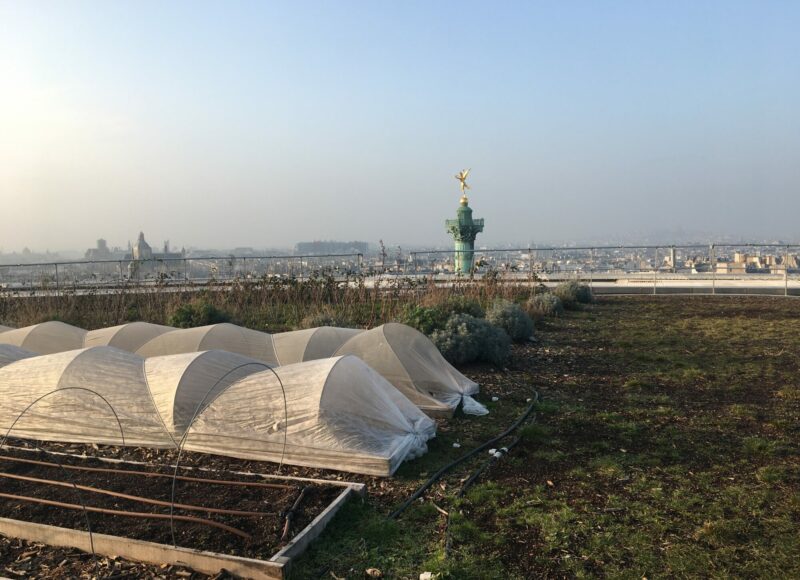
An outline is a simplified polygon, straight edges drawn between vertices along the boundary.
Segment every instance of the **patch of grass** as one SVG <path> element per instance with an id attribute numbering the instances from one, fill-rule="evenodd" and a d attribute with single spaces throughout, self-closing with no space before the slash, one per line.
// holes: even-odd
<path id="1" fill-rule="evenodd" d="M 398 522 L 389 520 L 370 505 L 355 501 L 345 505 L 324 533 L 323 541 L 312 544 L 305 556 L 293 565 L 293 577 L 306 578 L 329 576 L 331 571 L 338 577 L 363 577 L 367 568 L 373 567 L 387 571 L 416 569 L 417 564 L 431 557 L 432 547 L 426 542 L 420 540 L 429 534 L 435 535 L 435 518 L 430 520 L 420 517 Z"/>
<path id="2" fill-rule="evenodd" d="M 645 387 L 644 381 L 636 377 L 625 380 L 622 385 L 622 388 L 626 390 L 639 390 Z"/>
<path id="3" fill-rule="evenodd" d="M 539 445 L 545 442 L 549 438 L 550 430 L 545 426 L 538 423 L 534 423 L 525 426 L 518 430 L 518 434 L 520 438 L 524 443 L 529 444 Z"/>
<path id="4" fill-rule="evenodd" d="M 757 417 L 757 410 L 752 405 L 742 404 L 733 404 L 728 407 L 728 413 L 732 416 L 741 419 L 747 419 L 752 420 Z"/>
<path id="5" fill-rule="evenodd" d="M 745 454 L 751 457 L 761 457 L 765 458 L 772 457 L 775 453 L 777 448 L 777 444 L 775 441 L 761 437 L 755 436 L 744 438 L 742 445 L 742 449 Z"/>
<path id="6" fill-rule="evenodd" d="M 759 481 L 767 484 L 796 483 L 800 480 L 800 469 L 798 466 L 782 465 L 768 465 L 757 469 L 756 476 Z"/>
<path id="7" fill-rule="evenodd" d="M 622 465 L 619 462 L 616 457 L 610 456 L 604 456 L 591 461 L 590 460 L 589 467 L 598 477 L 605 478 L 618 478 L 622 476 L 624 472 Z"/>
<path id="8" fill-rule="evenodd" d="M 559 405 L 555 402 L 544 400 L 545 401 L 540 400 L 536 405 L 535 410 L 537 414 L 546 416 L 547 415 L 555 413 L 559 410 Z"/>
<path id="9" fill-rule="evenodd" d="M 487 506 L 496 506 L 498 500 L 508 494 L 508 490 L 494 482 L 488 482 L 483 484 L 473 486 L 466 494 L 466 498 L 473 504 Z"/>
<path id="10" fill-rule="evenodd" d="M 780 398 L 787 401 L 800 401 L 800 387 L 793 385 L 787 385 L 777 391 L 776 395 Z"/>

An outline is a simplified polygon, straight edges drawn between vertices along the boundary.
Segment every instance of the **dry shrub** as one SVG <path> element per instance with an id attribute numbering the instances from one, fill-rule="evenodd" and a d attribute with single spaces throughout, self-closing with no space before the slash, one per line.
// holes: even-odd
<path id="1" fill-rule="evenodd" d="M 540 320 L 547 317 L 556 317 L 561 316 L 564 312 L 564 308 L 562 302 L 555 294 L 549 293 L 543 293 L 532 296 L 527 302 L 525 307 L 530 316 L 535 320 Z"/>

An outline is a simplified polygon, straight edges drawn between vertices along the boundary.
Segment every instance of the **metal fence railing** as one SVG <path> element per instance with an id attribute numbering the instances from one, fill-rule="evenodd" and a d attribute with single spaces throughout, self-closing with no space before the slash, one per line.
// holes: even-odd
<path id="1" fill-rule="evenodd" d="M 800 294 L 800 244 L 741 244 L 543 247 L 490 249 L 479 249 L 474 252 L 477 275 L 490 273 L 504 280 L 534 280 L 550 286 L 568 280 L 580 280 L 589 284 L 599 293 L 729 293 Z M 453 262 L 453 250 L 426 250 L 410 253 L 411 272 L 415 275 L 439 276 L 448 274 Z"/>
<path id="2" fill-rule="evenodd" d="M 121 260 L 80 261 L 0 265 L 0 293 L 14 295 L 58 294 L 65 292 L 113 292 L 123 289 L 164 286 L 182 287 L 257 281 L 272 277 L 290 278 L 302 281 L 312 277 L 329 276 L 339 280 L 359 278 L 367 284 L 378 285 L 401 279 L 426 279 L 445 284 L 457 280 L 478 280 L 488 277 L 508 283 L 553 285 L 568 280 L 580 280 L 590 284 L 597 293 L 737 293 L 800 294 L 800 244 L 737 244 L 541 247 L 475 249 L 473 257 L 475 266 L 473 272 L 462 274 L 454 272 L 455 250 L 425 250 L 367 255 L 358 253 L 313 255 L 238 256 L 217 256 L 156 259 L 143 261 Z"/>
<path id="3" fill-rule="evenodd" d="M 83 290 L 113 290 L 121 287 L 156 285 L 199 285 L 223 282 L 252 280 L 275 276 L 304 280 L 315 275 L 351 276 L 362 271 L 363 255 L 354 253 L 292 256 L 213 256 L 140 260 L 92 260 L 26 264 L 0 264 L 0 291 L 11 292 Z"/>

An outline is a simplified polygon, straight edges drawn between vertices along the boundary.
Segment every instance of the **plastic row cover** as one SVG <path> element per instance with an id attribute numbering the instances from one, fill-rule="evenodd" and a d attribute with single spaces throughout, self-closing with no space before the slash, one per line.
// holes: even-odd
<path id="1" fill-rule="evenodd" d="M 94 346 L 111 346 L 133 352 L 152 339 L 159 335 L 176 329 L 172 327 L 140 322 L 135 322 L 88 332 L 80 328 L 57 321 L 49 321 L 42 323 L 17 329 L 0 326 L 0 343 L 19 347 L 38 354 L 50 354 Z"/>
<path id="2" fill-rule="evenodd" d="M 140 322 L 87 332 L 59 322 L 47 323 L 0 334 L 0 342 L 7 342 L 42 354 L 86 346 L 107 345 L 134 352 L 146 357 L 220 349 L 257 359 L 273 366 L 291 364 L 348 354 L 361 358 L 428 414 L 450 416 L 462 401 L 464 412 L 478 415 L 487 414 L 487 410 L 470 396 L 479 391 L 478 385 L 464 376 L 445 360 L 432 342 L 417 330 L 402 324 L 390 323 L 367 331 L 332 327 L 322 327 L 270 335 L 226 323 L 190 329 L 180 329 Z M 78 334 L 83 333 L 81 345 L 76 346 Z"/>
<path id="3" fill-rule="evenodd" d="M 13 362 L 26 358 L 37 356 L 37 354 L 12 345 L 0 344 L 0 367 L 2 367 Z"/>
<path id="4" fill-rule="evenodd" d="M 345 342 L 334 352 L 334 356 L 349 355 L 357 356 L 370 366 L 380 370 L 381 374 L 414 402 L 418 402 L 416 393 L 433 398 L 450 414 L 463 402 L 462 408 L 465 413 L 484 416 L 489 411 L 470 396 L 478 393 L 479 385 L 466 377 L 447 362 L 429 338 L 412 327 L 396 323 L 389 323 L 358 334 Z"/>
<path id="5" fill-rule="evenodd" d="M 343 355 L 355 355 L 363 360 L 391 383 L 415 404 L 430 415 L 450 416 L 463 400 L 465 412 L 481 415 L 489 412 L 470 396 L 478 392 L 478 385 L 464 376 L 448 363 L 430 340 L 417 330 L 402 324 L 390 323 L 367 331 L 333 327 L 321 327 L 271 335 L 227 324 L 221 324 L 185 330 L 175 330 L 159 335 L 136 351 L 143 356 L 149 356 L 188 352 L 201 348 L 219 348 L 250 356 L 271 364 L 285 365 Z"/>
<path id="6" fill-rule="evenodd" d="M 38 354 L 49 354 L 83 348 L 87 331 L 80 328 L 56 321 L 51 321 L 18 329 L 10 329 L 0 333 L 0 343 L 19 347 Z"/>
<path id="7" fill-rule="evenodd" d="M 259 361 L 228 352 L 210 351 L 146 359 L 112 347 L 98 347 L 44 356 L 21 358 L 0 368 L 0 428 L 3 434 L 14 424 L 11 435 L 24 438 L 88 443 L 123 444 L 163 448 L 176 447 L 185 436 L 185 449 L 250 459 L 378 475 L 391 475 L 402 461 L 426 452 L 426 441 L 435 435 L 435 424 L 392 386 L 355 356 L 332 358 L 273 369 Z"/>

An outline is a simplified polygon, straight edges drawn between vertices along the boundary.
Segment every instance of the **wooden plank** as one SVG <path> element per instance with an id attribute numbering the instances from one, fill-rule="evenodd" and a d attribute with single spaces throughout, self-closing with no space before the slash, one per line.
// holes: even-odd
<path id="1" fill-rule="evenodd" d="M 322 512 L 298 534 L 282 549 L 271 559 L 276 562 L 282 558 L 292 559 L 302 554 L 310 543 L 319 536 L 331 520 L 341 507 L 348 499 L 351 494 L 354 495 L 359 492 L 351 488 L 345 490 Z"/>
<path id="2" fill-rule="evenodd" d="M 102 534 L 94 533 L 92 537 L 95 553 L 107 556 L 118 556 L 129 559 L 154 564 L 161 564 L 165 563 L 190 567 L 194 570 L 208 574 L 216 574 L 223 569 L 243 577 L 258 580 L 284 580 L 288 571 L 289 558 L 275 556 L 267 561 L 172 546 Z M 0 534 L 55 546 L 75 548 L 91 554 L 91 546 L 88 532 L 47 525 L 4 518 L 0 518 Z"/>

